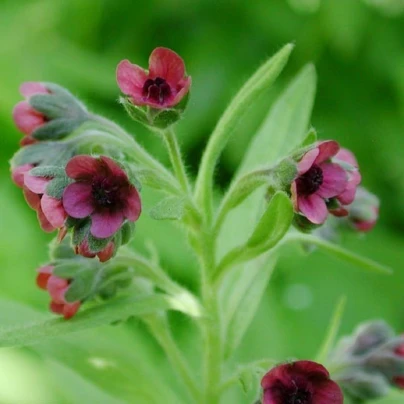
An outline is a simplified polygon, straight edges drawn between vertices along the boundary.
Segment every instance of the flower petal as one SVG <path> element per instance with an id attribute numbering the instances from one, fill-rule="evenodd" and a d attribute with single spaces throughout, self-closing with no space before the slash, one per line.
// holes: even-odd
<path id="1" fill-rule="evenodd" d="M 53 275 L 48 279 L 47 285 L 47 289 L 54 302 L 60 304 L 66 303 L 64 296 L 69 284 L 67 280 Z"/>
<path id="2" fill-rule="evenodd" d="M 159 77 L 164 79 L 171 85 L 169 86 L 175 87 L 180 80 L 184 77 L 185 73 L 185 66 L 182 58 L 178 54 L 171 50 L 163 47 L 159 47 L 154 49 L 150 56 L 149 61 L 149 76 L 153 79 Z"/>
<path id="3" fill-rule="evenodd" d="M 130 96 L 135 97 L 139 96 L 146 80 L 147 80 L 147 74 L 144 69 L 143 69 L 137 65 L 131 63 L 127 60 L 123 60 L 118 64 L 116 73 L 118 86 L 123 93 Z"/>
<path id="4" fill-rule="evenodd" d="M 91 184 L 83 183 L 74 183 L 68 185 L 65 190 L 63 194 L 63 206 L 68 215 L 74 218 L 84 218 L 90 215 L 94 211 L 92 193 L 92 189 Z"/>
<path id="5" fill-rule="evenodd" d="M 103 210 L 95 213 L 91 216 L 92 220 L 90 231 L 94 237 L 103 239 L 111 236 L 115 234 L 122 224 L 124 219 L 124 216 L 122 211 L 111 212 L 107 210 Z"/>
<path id="6" fill-rule="evenodd" d="M 130 221 L 134 222 L 138 219 L 141 213 L 141 202 L 139 194 L 137 190 L 134 186 L 131 186 L 129 193 L 126 200 L 126 205 L 123 211 L 124 216 Z"/>
<path id="7" fill-rule="evenodd" d="M 188 92 L 192 82 L 191 76 L 189 76 L 184 80 L 183 81 L 183 86 L 173 98 L 168 100 L 166 103 L 166 107 L 172 107 L 178 104 Z"/>
<path id="8" fill-rule="evenodd" d="M 319 154 L 320 150 L 317 147 L 307 152 L 300 161 L 297 166 L 298 170 L 298 175 L 301 175 L 305 173 L 311 168 Z"/>
<path id="9" fill-rule="evenodd" d="M 77 302 L 64 304 L 63 309 L 63 313 L 62 313 L 65 319 L 67 320 L 71 318 L 76 314 L 79 309 L 81 305 L 81 302 L 79 301 Z"/>
<path id="10" fill-rule="evenodd" d="M 314 164 L 320 164 L 334 156 L 338 152 L 340 148 L 339 144 L 335 141 L 322 141 L 324 142 L 320 142 L 317 146 L 319 150 L 319 154 L 316 159 Z"/>
<path id="11" fill-rule="evenodd" d="M 24 174 L 31 170 L 34 166 L 35 165 L 29 164 L 24 164 L 13 169 L 11 175 L 13 181 L 18 187 L 23 188 L 24 182 Z"/>
<path id="12" fill-rule="evenodd" d="M 46 291 L 47 283 L 53 271 L 54 267 L 53 265 L 46 265 L 48 266 L 44 266 L 37 269 L 38 274 L 36 280 L 37 286 L 42 289 Z"/>
<path id="13" fill-rule="evenodd" d="M 349 164 L 352 166 L 357 168 L 358 167 L 358 163 L 355 156 L 350 150 L 343 148 L 341 148 L 338 153 L 334 156 L 334 159 L 340 160 Z"/>
<path id="14" fill-rule="evenodd" d="M 316 193 L 323 198 L 330 198 L 334 197 L 338 195 L 345 190 L 348 183 L 348 176 L 346 171 L 342 167 L 337 164 L 333 163 L 325 163 L 320 166 L 323 172 L 323 181 L 320 187 Z"/>
<path id="15" fill-rule="evenodd" d="M 28 98 L 34 95 L 39 94 L 48 94 L 49 92 L 45 86 L 42 83 L 38 82 L 25 82 L 21 84 L 20 88 L 20 92 L 23 96 Z"/>
<path id="16" fill-rule="evenodd" d="M 108 157 L 104 156 L 100 156 L 100 160 L 108 170 L 110 175 L 114 176 L 115 177 L 124 177 L 125 179 L 129 179 L 128 178 L 125 172 L 119 165 L 119 164 L 112 159 Z"/>
<path id="17" fill-rule="evenodd" d="M 31 107 L 27 101 L 21 101 L 14 107 L 13 112 L 13 119 L 18 129 L 23 133 L 29 136 L 34 130 L 43 125 L 46 121 L 45 117 L 41 113 L 37 112 Z"/>
<path id="18" fill-rule="evenodd" d="M 347 205 L 351 204 L 354 200 L 356 195 L 356 190 L 361 181 L 361 176 L 359 172 L 358 171 L 348 172 L 348 182 L 346 187 L 344 191 L 338 195 L 337 199 L 342 203 L 342 204 Z"/>
<path id="19" fill-rule="evenodd" d="M 41 199 L 41 207 L 44 214 L 47 219 L 51 224 L 54 228 L 59 228 L 63 226 L 66 219 L 67 215 L 63 207 L 62 201 L 44 194 Z"/>
<path id="20" fill-rule="evenodd" d="M 37 194 L 44 194 L 47 186 L 50 180 L 49 178 L 30 175 L 31 174 L 27 173 L 24 176 L 24 185 L 31 191 Z"/>
<path id="21" fill-rule="evenodd" d="M 326 220 L 328 213 L 326 204 L 324 200 L 317 194 L 313 194 L 305 197 L 298 196 L 298 203 L 299 211 L 304 214 L 309 221 L 315 224 L 322 224 Z"/>
<path id="22" fill-rule="evenodd" d="M 316 387 L 313 394 L 312 399 L 313 404 L 343 404 L 343 395 L 341 390 L 337 383 L 331 380 L 325 380 L 320 383 L 316 383 Z"/>
<path id="23" fill-rule="evenodd" d="M 97 174 L 100 164 L 99 160 L 95 158 L 88 155 L 78 155 L 69 160 L 66 166 L 66 173 L 70 178 L 83 181 L 90 180 L 93 176 Z"/>
<path id="24" fill-rule="evenodd" d="M 39 195 L 31 191 L 27 188 L 24 185 L 23 190 L 24 196 L 27 203 L 32 209 L 37 210 L 40 208 L 40 199 L 41 199 Z"/>
<path id="25" fill-rule="evenodd" d="M 39 204 L 37 211 L 37 217 L 40 224 L 41 229 L 46 232 L 53 232 L 55 229 L 52 225 L 48 220 L 44 214 L 40 205 Z"/>

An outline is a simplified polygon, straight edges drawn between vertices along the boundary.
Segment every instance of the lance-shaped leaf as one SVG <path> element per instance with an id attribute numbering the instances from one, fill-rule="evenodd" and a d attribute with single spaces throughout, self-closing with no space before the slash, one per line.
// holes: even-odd
<path id="1" fill-rule="evenodd" d="M 169 299 L 164 295 L 154 295 L 140 298 L 132 296 L 128 296 L 104 303 L 80 312 L 73 318 L 67 321 L 61 318 L 47 320 L 29 324 L 30 323 L 10 328 L 0 329 L 0 347 L 23 346 L 37 343 L 45 339 L 59 336 L 105 325 L 125 320 L 132 316 L 139 316 L 154 313 L 159 311 L 172 309 L 172 305 Z"/>
<path id="2" fill-rule="evenodd" d="M 207 211 L 208 217 L 211 209 L 211 201 L 213 186 L 213 179 L 214 171 L 217 161 L 244 113 L 256 103 L 260 102 L 259 95 L 268 90 L 283 69 L 288 59 L 293 48 L 293 44 L 288 44 L 259 68 L 255 73 L 243 86 L 225 111 L 218 123 L 209 141 L 203 156 L 196 184 L 196 196 L 198 201 Z"/>
<path id="3" fill-rule="evenodd" d="M 168 197 L 163 199 L 159 202 L 149 211 L 149 215 L 156 220 L 179 220 L 183 217 L 184 211 L 184 199 L 177 197 Z"/>

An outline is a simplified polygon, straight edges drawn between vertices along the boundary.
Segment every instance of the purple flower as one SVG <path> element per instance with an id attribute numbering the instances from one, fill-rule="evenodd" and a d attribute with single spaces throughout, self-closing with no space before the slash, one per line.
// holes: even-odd
<path id="1" fill-rule="evenodd" d="M 311 222 L 315 224 L 322 224 L 326 219 L 328 214 L 327 201 L 340 195 L 346 190 L 349 181 L 347 171 L 340 165 L 331 161 L 331 158 L 335 156 L 339 150 L 339 146 L 337 142 L 333 141 L 324 141 L 319 143 L 304 155 L 298 164 L 298 175 L 291 185 L 291 192 L 294 205 L 295 211 L 301 213 Z"/>
<path id="2" fill-rule="evenodd" d="M 282 364 L 277 366 L 269 371 L 262 379 L 261 384 L 263 391 L 263 397 L 262 404 L 342 404 L 343 402 L 343 395 L 339 385 L 329 378 L 329 372 L 320 364 L 310 361 L 297 361 L 292 363 Z"/>
<path id="3" fill-rule="evenodd" d="M 136 221 L 139 217 L 141 212 L 141 202 L 137 189 L 131 184 L 125 171 L 113 160 L 104 156 L 97 158 L 86 155 L 79 155 L 72 158 L 66 166 L 66 175 L 76 181 L 67 186 L 63 194 L 63 205 L 69 216 L 78 219 L 91 217 L 90 233 L 95 237 L 101 239 L 113 236 L 123 224 L 125 219 L 132 222 Z"/>
<path id="4" fill-rule="evenodd" d="M 122 92 L 130 97 L 133 104 L 138 106 L 147 105 L 157 109 L 163 109 L 170 108 L 178 104 L 188 92 L 191 84 L 191 77 L 185 75 L 185 66 L 183 60 L 178 54 L 167 48 L 157 47 L 151 54 L 149 60 L 149 70 L 147 71 L 137 65 L 131 64 L 127 59 L 120 62 L 117 68 L 117 82 Z"/>

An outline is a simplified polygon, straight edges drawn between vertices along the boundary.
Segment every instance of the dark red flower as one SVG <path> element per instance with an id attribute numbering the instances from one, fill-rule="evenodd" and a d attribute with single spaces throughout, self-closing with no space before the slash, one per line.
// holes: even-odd
<path id="1" fill-rule="evenodd" d="M 134 105 L 148 105 L 154 108 L 161 109 L 170 108 L 178 104 L 181 100 L 188 92 L 191 84 L 191 77 L 185 75 L 185 66 L 183 60 L 178 54 L 167 48 L 157 47 L 151 54 L 149 60 L 149 70 L 147 71 L 137 65 L 131 64 L 127 59 L 120 62 L 117 68 L 117 82 L 122 92 L 130 97 Z"/>
<path id="2" fill-rule="evenodd" d="M 37 216 L 42 229 L 47 232 L 51 232 L 56 229 L 62 228 L 67 217 L 67 215 L 64 209 L 61 201 L 46 194 L 46 188 L 48 184 L 53 178 L 33 176 L 29 174 L 29 165 L 25 165 L 24 172 L 22 173 L 21 166 L 19 171 L 14 176 L 18 181 L 22 174 L 24 179 L 23 190 L 25 198 L 29 206 L 37 212 Z"/>
<path id="3" fill-rule="evenodd" d="M 277 366 L 268 372 L 262 379 L 261 384 L 263 391 L 263 399 L 262 404 L 343 404 L 343 395 L 339 385 L 329 378 L 329 372 L 320 364 L 310 361 L 297 361 L 290 363 L 282 364 Z"/>
<path id="4" fill-rule="evenodd" d="M 132 222 L 137 220 L 141 212 L 141 202 L 137 189 L 130 182 L 126 173 L 118 164 L 108 157 L 103 156 L 96 158 L 86 155 L 80 155 L 72 158 L 66 166 L 66 175 L 76 181 L 67 186 L 63 195 L 63 206 L 69 216 L 78 219 L 91 217 L 91 226 L 90 231 L 93 236 L 101 239 L 113 236 L 123 224 L 125 219 Z"/>
<path id="5" fill-rule="evenodd" d="M 36 129 L 45 124 L 47 120 L 45 116 L 31 107 L 29 103 L 29 98 L 34 95 L 39 94 L 48 94 L 49 92 L 43 84 L 38 82 L 25 82 L 20 87 L 20 93 L 27 99 L 20 102 L 13 108 L 13 118 L 16 125 L 19 130 L 26 135 L 20 142 L 21 146 L 25 146 L 36 142 L 31 135 Z"/>
<path id="6" fill-rule="evenodd" d="M 65 295 L 69 287 L 70 281 L 53 275 L 54 266 L 50 265 L 41 267 L 37 270 L 38 274 L 36 280 L 37 285 L 42 289 L 47 291 L 51 297 L 50 310 L 57 314 L 63 315 L 66 320 L 74 316 L 80 308 L 81 302 L 79 301 L 70 303 L 65 300 Z"/>
<path id="7" fill-rule="evenodd" d="M 315 224 L 322 224 L 326 219 L 328 214 L 328 210 L 326 202 L 331 198 L 335 198 L 344 193 L 347 188 L 348 182 L 348 175 L 346 170 L 340 165 L 331 161 L 331 158 L 335 156 L 339 150 L 339 146 L 337 142 L 333 141 L 324 141 L 319 143 L 304 155 L 298 164 L 298 175 L 291 185 L 291 189 L 292 199 L 294 203 L 295 211 L 302 214 L 311 222 Z"/>

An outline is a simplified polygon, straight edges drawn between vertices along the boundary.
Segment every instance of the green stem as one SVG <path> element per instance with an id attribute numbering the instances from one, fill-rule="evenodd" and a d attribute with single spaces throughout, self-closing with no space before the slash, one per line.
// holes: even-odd
<path id="1" fill-rule="evenodd" d="M 158 342 L 165 352 L 171 364 L 182 380 L 193 400 L 193 402 L 200 402 L 201 398 L 201 393 L 195 381 L 196 379 L 193 373 L 190 369 L 186 361 L 171 334 L 168 322 L 165 317 L 157 317 L 157 315 L 144 318 L 150 330 Z"/>
<path id="2" fill-rule="evenodd" d="M 173 130 L 174 129 L 170 128 L 165 131 L 161 132 L 167 148 L 172 166 L 175 174 L 184 192 L 188 195 L 190 194 L 190 187 L 180 150 L 176 135 Z"/>

